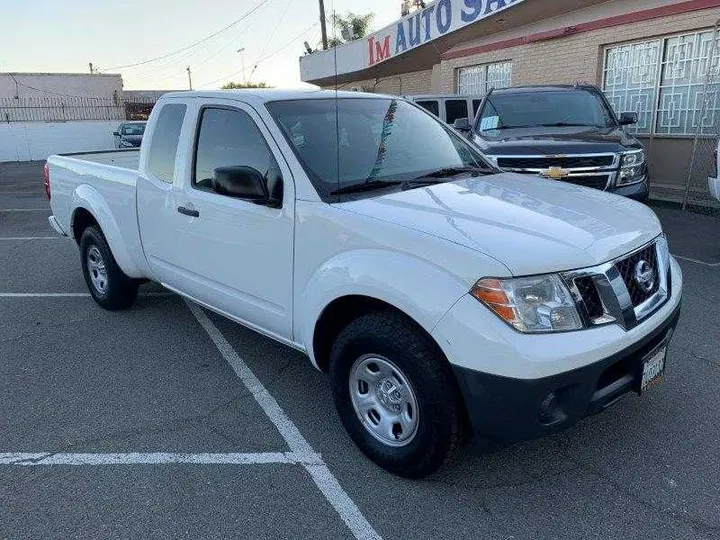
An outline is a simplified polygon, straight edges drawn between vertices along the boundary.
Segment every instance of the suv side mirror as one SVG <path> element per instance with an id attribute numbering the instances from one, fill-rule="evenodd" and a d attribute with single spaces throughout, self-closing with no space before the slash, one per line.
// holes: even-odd
<path id="1" fill-rule="evenodd" d="M 115 131 L 111 134 L 116 137 L 120 137 L 120 135 L 119 131 Z"/>
<path id="2" fill-rule="evenodd" d="M 630 125 L 638 123 L 638 112 L 622 112 L 619 121 L 620 125 Z"/>
<path id="3" fill-rule="evenodd" d="M 472 129 L 470 124 L 468 118 L 457 118 L 454 122 L 453 126 L 455 130 L 459 131 L 467 135 Z"/>
<path id="4" fill-rule="evenodd" d="M 228 166 L 215 168 L 211 182 L 211 187 L 216 193 L 242 199 L 254 203 L 276 207 L 280 207 L 282 203 L 282 178 L 278 175 L 273 182 L 272 189 L 268 190 L 268 181 L 258 170 L 247 166 Z"/>

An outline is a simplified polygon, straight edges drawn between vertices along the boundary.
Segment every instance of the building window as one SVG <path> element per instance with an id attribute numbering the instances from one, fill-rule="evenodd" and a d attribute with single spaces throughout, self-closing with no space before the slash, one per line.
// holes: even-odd
<path id="1" fill-rule="evenodd" d="M 663 39 L 609 47 L 606 50 L 603 89 L 617 113 L 634 110 L 639 116 L 639 123 L 633 128 L 636 133 L 686 136 L 694 134 L 700 124 L 703 134 L 712 134 L 713 128 L 720 120 L 720 96 L 714 85 L 709 85 L 713 90 L 704 95 L 704 85 L 709 66 L 720 78 L 720 39 L 717 40 L 713 51 L 714 31 L 672 36 Z M 707 99 L 705 114 L 703 115 L 703 99 Z"/>
<path id="2" fill-rule="evenodd" d="M 458 69 L 457 74 L 457 93 L 463 95 L 485 95 L 491 88 L 503 88 L 511 86 L 512 72 L 512 62 L 497 63 L 464 67 Z"/>

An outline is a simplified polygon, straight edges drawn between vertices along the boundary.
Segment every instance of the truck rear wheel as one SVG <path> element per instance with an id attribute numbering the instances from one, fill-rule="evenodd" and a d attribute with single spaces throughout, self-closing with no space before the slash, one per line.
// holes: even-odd
<path id="1" fill-rule="evenodd" d="M 357 446 L 376 464 L 397 475 L 409 478 L 423 478 L 435 472 L 452 457 L 462 441 L 466 424 L 464 410 L 456 380 L 448 363 L 428 336 L 404 315 L 389 310 L 365 315 L 351 322 L 339 335 L 332 349 L 330 361 L 330 370 L 335 404 L 344 427 Z"/>
<path id="2" fill-rule="evenodd" d="M 85 281 L 94 300 L 103 308 L 109 310 L 120 310 L 129 308 L 135 302 L 138 292 L 139 282 L 125 275 L 118 265 L 114 258 L 107 242 L 99 227 L 95 226 L 90 226 L 83 231 L 80 242 L 81 262 Z"/>

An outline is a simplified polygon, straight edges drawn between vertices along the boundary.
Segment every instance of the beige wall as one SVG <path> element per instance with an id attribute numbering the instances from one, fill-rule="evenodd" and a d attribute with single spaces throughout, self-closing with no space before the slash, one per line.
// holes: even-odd
<path id="1" fill-rule="evenodd" d="M 0 73 L 0 97 L 9 97 L 13 98 L 17 95 L 22 98 L 48 98 L 58 94 L 85 97 L 99 97 L 110 98 L 121 95 L 123 85 L 121 76 L 110 74 L 67 74 L 59 73 L 55 74 L 45 73 Z"/>
<path id="2" fill-rule="evenodd" d="M 456 70 L 460 67 L 482 64 L 504 60 L 513 60 L 513 85 L 586 82 L 600 84 L 602 79 L 602 53 L 604 46 L 616 43 L 681 32 L 690 31 L 712 27 L 714 23 L 720 16 L 720 7 L 605 29 L 484 53 L 441 61 L 440 90 L 444 93 L 453 93 L 456 89 Z"/>
<path id="3" fill-rule="evenodd" d="M 344 90 L 348 90 L 355 87 L 360 87 L 365 91 L 379 93 L 383 93 L 401 95 L 407 95 L 430 94 L 432 89 L 433 69 L 417 71 L 379 79 L 368 79 L 356 81 L 339 85 L 337 89 Z M 330 89 L 335 87 L 324 87 Z M 435 77 L 438 81 L 440 77 Z"/>

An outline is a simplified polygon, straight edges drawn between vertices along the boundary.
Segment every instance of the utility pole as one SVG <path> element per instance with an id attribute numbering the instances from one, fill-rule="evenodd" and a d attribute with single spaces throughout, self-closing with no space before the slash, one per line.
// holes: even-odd
<path id="1" fill-rule="evenodd" d="M 94 74 L 93 65 L 93 63 L 91 62 L 89 62 L 89 68 L 90 74 Z"/>
<path id="2" fill-rule="evenodd" d="M 193 90 L 192 83 L 191 72 L 191 68 L 188 66 L 186 69 L 188 76 L 189 90 Z"/>
<path id="3" fill-rule="evenodd" d="M 241 66 L 242 70 L 243 82 L 246 85 L 247 81 L 245 70 L 244 57 L 244 52 L 245 48 L 243 47 L 237 50 L 237 51 L 241 56 Z"/>
<path id="4" fill-rule="evenodd" d="M 322 42 L 323 50 L 327 50 L 328 46 L 325 13 L 324 0 L 319 0 L 320 19 L 321 29 Z"/>

